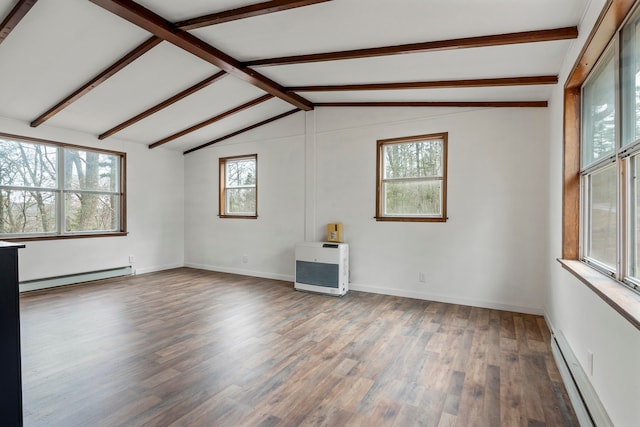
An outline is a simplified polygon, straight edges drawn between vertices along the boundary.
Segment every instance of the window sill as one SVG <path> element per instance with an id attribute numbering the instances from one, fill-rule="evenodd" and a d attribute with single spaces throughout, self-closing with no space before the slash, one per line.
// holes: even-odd
<path id="1" fill-rule="evenodd" d="M 391 221 L 400 222 L 446 222 L 448 218 L 438 217 L 422 217 L 400 216 L 376 216 L 373 218 L 377 221 L 386 221 L 393 222 Z"/>
<path id="2" fill-rule="evenodd" d="M 40 236 L 22 237 L 6 238 L 2 238 L 3 241 L 12 242 L 44 241 L 49 240 L 77 239 L 82 238 L 110 237 L 121 236 L 127 236 L 129 232 L 115 232 L 111 233 L 105 233 L 83 234 L 58 235 Z"/>
<path id="3" fill-rule="evenodd" d="M 629 289 L 615 280 L 609 277 L 578 260 L 572 260 L 558 259 L 558 261 L 563 267 L 591 289 L 602 299 L 627 320 L 636 328 L 640 330 L 640 295 Z"/>

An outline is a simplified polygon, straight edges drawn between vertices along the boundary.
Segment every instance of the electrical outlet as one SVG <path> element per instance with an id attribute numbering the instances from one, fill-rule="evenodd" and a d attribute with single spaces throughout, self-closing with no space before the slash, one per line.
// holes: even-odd
<path id="1" fill-rule="evenodd" d="M 426 281 L 425 277 L 425 273 L 423 272 L 419 272 L 418 282 L 419 281 L 421 283 L 425 283 Z"/>
<path id="2" fill-rule="evenodd" d="M 592 351 L 588 350 L 587 351 L 587 365 L 588 374 L 591 376 L 593 376 L 594 368 L 594 355 Z"/>
<path id="3" fill-rule="evenodd" d="M 129 263 L 133 263 L 135 262 L 135 258 L 134 255 L 129 255 Z"/>
<path id="4" fill-rule="evenodd" d="M 242 262 L 244 263 L 248 263 L 248 255 L 242 255 Z"/>

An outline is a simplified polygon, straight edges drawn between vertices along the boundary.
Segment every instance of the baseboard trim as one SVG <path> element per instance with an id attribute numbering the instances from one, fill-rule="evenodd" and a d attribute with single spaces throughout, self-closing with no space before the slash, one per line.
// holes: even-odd
<path id="1" fill-rule="evenodd" d="M 395 288 L 379 287 L 354 283 L 349 283 L 349 289 L 352 290 L 373 293 L 395 296 L 425 300 L 446 303 L 507 311 L 522 313 L 526 314 L 543 315 L 545 311 L 541 308 L 536 308 L 505 304 L 495 302 L 481 301 L 440 295 L 427 293 L 404 290 Z"/>
<path id="2" fill-rule="evenodd" d="M 245 269 L 231 268 L 226 267 L 203 264 L 193 263 L 185 263 L 184 266 L 187 267 L 211 271 L 234 274 L 257 277 L 292 282 L 294 281 L 294 275 L 287 275 L 263 272 Z"/>
<path id="3" fill-rule="evenodd" d="M 543 315 L 545 311 L 541 308 L 533 308 L 492 302 L 472 300 L 418 292 L 398 289 L 394 288 L 380 287 L 354 283 L 349 283 L 349 290 L 410 298 L 454 304 L 516 312 L 527 314 Z M 263 272 L 245 269 L 233 268 L 204 264 L 192 263 L 187 262 L 183 266 L 198 269 L 234 274 L 243 275 L 294 282 L 294 276 Z"/>
<path id="4" fill-rule="evenodd" d="M 139 268 L 134 271 L 134 274 L 143 274 L 150 273 L 167 270 L 179 268 L 186 266 L 183 264 L 167 264 L 169 265 L 157 266 L 147 267 L 143 268 Z"/>

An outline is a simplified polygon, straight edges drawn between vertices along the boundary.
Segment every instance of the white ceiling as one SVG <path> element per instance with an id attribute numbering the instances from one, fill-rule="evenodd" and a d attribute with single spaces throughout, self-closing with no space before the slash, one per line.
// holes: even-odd
<path id="1" fill-rule="evenodd" d="M 577 26 L 589 0 L 335 0 L 193 30 L 192 34 L 240 61 L 282 56 L 317 53 Z M 31 122 L 150 36 L 147 32 L 87 0 L 39 0 L 0 46 L 0 116 Z M 253 68 L 282 86 L 351 84 L 557 75 L 573 39 L 549 42 L 407 54 L 381 57 Z M 219 71 L 216 67 L 167 42 L 162 43 L 47 121 L 46 125 L 80 130 L 96 136 Z M 229 75 L 204 89 L 114 135 L 134 143 L 149 144 L 263 95 L 263 91 Z M 527 86 L 345 92 L 298 92 L 312 102 L 371 101 L 542 101 L 550 99 L 551 85 Z M 275 98 L 163 145 L 167 149 L 184 151 L 294 108 L 286 102 Z M 138 3 L 172 22 L 257 3 L 261 1 L 215 0 L 143 0 Z M 19 1 L 0 0 L 0 22 Z"/>

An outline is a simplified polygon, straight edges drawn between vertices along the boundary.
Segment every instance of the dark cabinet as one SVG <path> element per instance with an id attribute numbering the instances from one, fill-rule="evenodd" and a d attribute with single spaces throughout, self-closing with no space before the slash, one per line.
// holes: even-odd
<path id="1" fill-rule="evenodd" d="M 20 339 L 18 271 L 18 250 L 25 245 L 0 242 L 0 366 L 2 366 L 2 385 L 0 389 L 0 418 L 2 426 L 23 426 L 22 413 L 21 362 Z"/>

